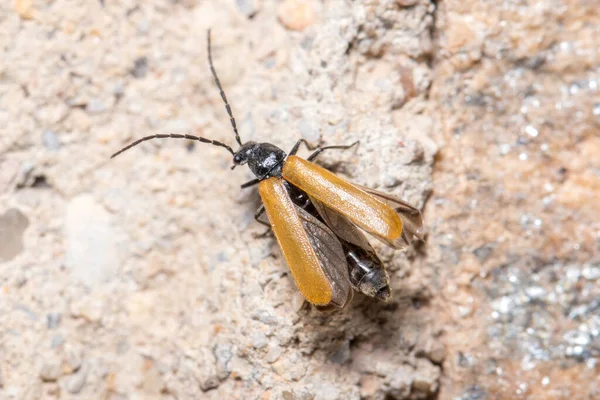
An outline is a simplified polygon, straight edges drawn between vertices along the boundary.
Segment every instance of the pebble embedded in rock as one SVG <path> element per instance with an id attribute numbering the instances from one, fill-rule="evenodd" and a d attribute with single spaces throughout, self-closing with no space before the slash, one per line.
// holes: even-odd
<path id="1" fill-rule="evenodd" d="M 396 0 L 396 3 L 403 7 L 408 7 L 413 6 L 419 1 L 417 0 Z"/>
<path id="2" fill-rule="evenodd" d="M 331 361 L 337 364 L 343 364 L 347 362 L 351 359 L 351 355 L 350 342 L 346 339 L 330 357 Z"/>
<path id="3" fill-rule="evenodd" d="M 12 208 L 0 215 L 0 243 L 2 244 L 0 247 L 0 262 L 8 261 L 16 257 L 23 249 L 23 235 L 29 223 L 27 216 L 17 209 Z"/>
<path id="4" fill-rule="evenodd" d="M 60 147 L 60 141 L 55 131 L 49 130 L 45 130 L 42 135 L 42 140 L 45 147 L 50 150 L 55 151 L 59 149 Z"/>
<path id="5" fill-rule="evenodd" d="M 94 323 L 99 322 L 102 318 L 104 314 L 106 307 L 106 303 L 104 299 L 91 297 L 86 297 L 72 304 L 71 305 L 71 315 L 77 317 L 81 317 L 90 322 Z"/>
<path id="6" fill-rule="evenodd" d="M 52 337 L 50 345 L 51 348 L 55 348 L 63 345 L 64 343 L 64 337 L 61 335 L 59 334 Z"/>
<path id="7" fill-rule="evenodd" d="M 268 344 L 268 340 L 266 336 L 261 332 L 253 332 L 251 336 L 252 344 L 255 349 L 261 349 L 265 348 Z"/>
<path id="8" fill-rule="evenodd" d="M 415 375 L 412 390 L 423 393 L 429 396 L 437 391 L 439 386 L 440 372 L 440 368 L 432 364 L 427 360 L 423 359 L 418 359 L 417 364 L 419 373 Z"/>
<path id="9" fill-rule="evenodd" d="M 252 17 L 257 14 L 260 10 L 262 6 L 261 1 L 263 0 L 236 0 L 236 4 L 241 13 L 248 18 Z"/>
<path id="10" fill-rule="evenodd" d="M 47 328 L 49 329 L 53 329 L 57 328 L 60 324 L 61 320 L 61 314 L 59 313 L 50 313 L 46 315 L 47 321 Z"/>
<path id="11" fill-rule="evenodd" d="M 66 264 L 73 277 L 80 280 L 89 287 L 94 287 L 111 279 L 117 272 L 119 265 L 119 260 L 115 235 L 110 216 L 103 207 L 98 204 L 90 195 L 80 195 L 72 200 L 68 205 L 66 219 Z"/>
<path id="12" fill-rule="evenodd" d="M 276 325 L 277 321 L 277 320 L 276 316 L 272 314 L 273 313 L 266 309 L 259 309 L 252 315 L 252 319 L 257 320 L 267 325 Z"/>
<path id="13" fill-rule="evenodd" d="M 216 359 L 217 374 L 220 380 L 224 380 L 229 376 L 230 372 L 228 365 L 233 355 L 232 352 L 232 346 L 229 344 L 217 344 L 213 349 L 213 353 Z"/>
<path id="14" fill-rule="evenodd" d="M 80 392 L 83 388 L 85 384 L 87 378 L 88 370 L 87 366 L 84 365 L 79 371 L 73 375 L 69 377 L 66 384 L 66 388 L 69 393 L 76 394 Z"/>
<path id="15" fill-rule="evenodd" d="M 87 104 L 85 109 L 87 113 L 92 114 L 97 114 L 102 113 L 106 111 L 108 107 L 104 101 L 96 98 L 90 100 Z"/>
<path id="16" fill-rule="evenodd" d="M 54 382 L 58 380 L 62 375 L 63 370 L 60 359 L 57 358 L 46 362 L 42 365 L 39 376 L 45 382 Z"/>
<path id="17" fill-rule="evenodd" d="M 33 18 L 33 0 L 15 0 L 14 4 L 14 8 L 18 15 L 23 19 L 29 19 Z"/>
<path id="18" fill-rule="evenodd" d="M 411 391 L 411 386 L 415 377 L 414 369 L 408 366 L 400 365 L 387 377 L 390 389 L 389 394 L 395 398 L 403 398 L 408 397 Z"/>
<path id="19" fill-rule="evenodd" d="M 82 366 L 83 362 L 83 358 L 81 350 L 77 349 L 72 349 L 72 348 L 67 350 L 67 356 L 66 358 L 67 364 L 70 370 L 74 372 L 79 370 Z"/>
<path id="20" fill-rule="evenodd" d="M 301 31 L 314 24 L 317 16 L 316 13 L 317 4 L 311 0 L 285 0 L 279 5 L 278 12 L 278 16 L 282 24 L 287 28 L 291 30 Z"/>
<path id="21" fill-rule="evenodd" d="M 133 68 L 131 72 L 134 77 L 139 79 L 145 77 L 148 71 L 148 58 L 144 56 L 138 58 L 134 61 L 134 65 Z"/>
<path id="22" fill-rule="evenodd" d="M 219 386 L 220 382 L 216 368 L 216 360 L 214 355 L 207 349 L 203 348 L 198 355 L 197 365 L 197 369 L 195 373 L 195 376 L 199 384 L 201 390 L 205 392 L 209 390 L 217 388 Z"/>

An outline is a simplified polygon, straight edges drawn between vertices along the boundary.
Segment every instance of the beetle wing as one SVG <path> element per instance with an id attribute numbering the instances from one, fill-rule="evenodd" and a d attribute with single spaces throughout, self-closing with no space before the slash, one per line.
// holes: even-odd
<path id="1" fill-rule="evenodd" d="M 403 231 L 401 237 L 391 244 L 383 241 L 392 247 L 399 249 L 408 246 L 415 238 L 423 241 L 423 225 L 424 227 L 423 217 L 421 211 L 399 198 L 361 185 L 354 184 L 359 188 L 384 202 L 393 208 L 398 214 L 402 220 L 403 226 Z"/>
<path id="2" fill-rule="evenodd" d="M 295 156 L 289 156 L 282 169 L 282 175 L 284 179 L 305 192 L 310 196 L 323 203 L 332 209 L 345 216 L 354 224 L 369 233 L 392 245 L 402 236 L 402 220 L 396 211 L 386 203 L 348 182 L 340 178 L 331 172 L 313 163 Z"/>
<path id="3" fill-rule="evenodd" d="M 342 246 L 335 233 L 326 225 L 300 207 L 296 207 L 296 209 L 309 239 L 325 274 L 332 287 L 334 304 L 339 307 L 343 307 L 352 298 L 348 296 L 351 291 L 348 273 L 347 263 Z"/>
<path id="4" fill-rule="evenodd" d="M 311 201 L 319 214 L 327 226 L 340 238 L 345 241 L 360 247 L 366 250 L 373 251 L 372 247 L 364 235 L 360 231 L 348 218 L 336 211 L 326 206 L 326 205 L 310 196 L 309 195 Z"/>
<path id="5" fill-rule="evenodd" d="M 273 177 L 260 182 L 259 189 L 271 226 L 296 283 L 303 296 L 311 303 L 318 306 L 324 306 L 343 307 L 348 301 L 350 289 L 345 257 L 341 245 L 333 233 L 323 224 L 316 219 L 294 205 L 289 196 L 283 182 L 280 178 Z"/>

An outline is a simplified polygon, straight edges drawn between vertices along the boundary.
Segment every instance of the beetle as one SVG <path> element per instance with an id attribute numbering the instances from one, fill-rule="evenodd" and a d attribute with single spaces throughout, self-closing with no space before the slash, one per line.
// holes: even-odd
<path id="1" fill-rule="evenodd" d="M 353 289 L 384 301 L 390 297 L 389 279 L 383 264 L 362 232 L 366 232 L 383 243 L 396 249 L 404 248 L 415 238 L 422 238 L 423 219 L 420 211 L 402 200 L 366 187 L 350 183 L 312 162 L 324 151 L 333 149 L 346 150 L 358 144 L 318 147 L 306 160 L 296 156 L 301 145 L 311 148 L 304 139 L 299 139 L 289 153 L 270 143 L 242 142 L 234 116 L 213 64 L 211 49 L 211 37 L 209 29 L 207 41 L 209 67 L 226 108 L 239 148 L 235 151 L 228 145 L 219 141 L 186 134 L 157 134 L 140 138 L 113 154 L 112 158 L 145 141 L 160 138 L 173 138 L 193 140 L 225 148 L 233 157 L 232 170 L 238 166 L 247 165 L 256 178 L 240 186 L 246 188 L 257 185 L 263 205 L 255 212 L 255 220 L 269 227 L 276 238 L 298 288 L 308 302 L 320 309 L 342 308 L 352 299 Z M 261 219 L 266 212 L 267 221 Z"/>

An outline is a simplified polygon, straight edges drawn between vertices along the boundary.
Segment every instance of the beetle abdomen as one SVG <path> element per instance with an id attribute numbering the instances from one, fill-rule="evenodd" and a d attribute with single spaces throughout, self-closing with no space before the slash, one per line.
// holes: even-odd
<path id="1" fill-rule="evenodd" d="M 342 242 L 348 264 L 350 283 L 356 290 L 366 295 L 377 298 L 384 301 L 388 300 L 391 294 L 388 275 L 381 261 L 375 253 L 364 249 L 346 241 Z"/>

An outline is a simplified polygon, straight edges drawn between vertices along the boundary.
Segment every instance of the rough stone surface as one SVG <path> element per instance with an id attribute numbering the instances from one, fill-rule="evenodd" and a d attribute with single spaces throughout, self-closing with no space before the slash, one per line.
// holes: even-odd
<path id="1" fill-rule="evenodd" d="M 597 323 L 600 280 L 593 272 L 600 261 L 600 227 L 598 220 L 600 187 L 599 161 L 600 95 L 600 14 L 596 3 L 582 1 L 511 2 L 498 0 L 490 1 L 440 2 L 436 20 L 433 84 L 429 95 L 438 117 L 433 139 L 441 147 L 434 173 L 435 196 L 426 209 L 429 230 L 428 263 L 437 271 L 429 285 L 438 293 L 433 303 L 440 313 L 446 350 L 441 397 L 469 399 L 517 398 L 522 399 L 580 399 L 600 397 L 598 336 Z"/>
<path id="2" fill-rule="evenodd" d="M 547 2 L 387 0 L 216 0 L 148 1 L 23 0 L 0 3 L 0 239 L 0 397 L 10 399 L 387 399 L 598 398 L 600 251 L 600 164 L 600 55 L 599 8 L 592 2 L 551 0 Z M 108 156 L 137 137 L 158 133 L 190 133 L 234 144 L 228 118 L 207 66 L 206 29 L 212 28 L 215 64 L 235 114 L 243 140 L 269 141 L 287 150 L 300 138 L 324 144 L 362 143 L 353 151 L 324 153 L 319 162 L 348 179 L 393 193 L 424 209 L 428 233 L 426 242 L 400 253 L 374 244 L 389 268 L 393 294 L 387 305 L 358 295 L 345 311 L 323 314 L 305 307 L 273 239 L 253 239 L 263 229 L 252 221 L 258 193 L 238 187 L 252 176 L 243 167 L 230 172 L 231 156 L 221 148 L 175 140 L 147 142 L 110 161 Z M 3 223 L 17 209 L 21 224 Z"/>

